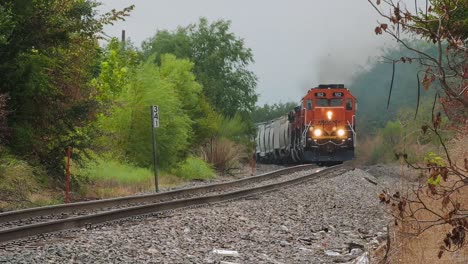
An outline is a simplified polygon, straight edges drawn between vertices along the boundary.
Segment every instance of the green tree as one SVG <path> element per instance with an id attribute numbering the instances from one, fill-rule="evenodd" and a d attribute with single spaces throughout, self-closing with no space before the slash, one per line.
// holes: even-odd
<path id="1" fill-rule="evenodd" d="M 140 166 L 149 167 L 152 163 L 152 151 L 150 122 L 149 115 L 149 105 L 158 105 L 160 109 L 160 126 L 157 130 L 158 154 L 161 167 L 168 168 L 183 159 L 188 153 L 189 147 L 193 142 L 195 133 L 193 112 L 200 112 L 198 102 L 203 101 L 201 86 L 196 82 L 192 71 L 193 63 L 185 59 L 177 59 L 172 55 L 161 56 L 161 66 L 157 67 L 152 62 L 154 58 L 150 57 L 146 62 L 136 68 L 127 85 L 120 94 L 108 115 L 101 115 L 99 122 L 99 128 L 103 134 L 99 139 L 100 149 L 113 153 L 113 156 L 121 160 L 129 161 Z"/>
<path id="2" fill-rule="evenodd" d="M 104 107 L 112 104 L 113 102 L 127 86 L 129 83 L 130 78 L 141 61 L 141 54 L 129 43 L 121 43 L 117 38 L 113 38 L 103 50 L 101 58 L 99 76 L 93 79 L 91 83 L 96 89 L 96 98 Z"/>
<path id="3" fill-rule="evenodd" d="M 214 106 L 215 110 L 227 116 L 232 117 L 238 112 L 249 112 L 253 110 L 257 97 L 255 90 L 257 78 L 248 68 L 249 64 L 253 62 L 253 55 L 251 50 L 245 47 L 244 41 L 230 32 L 230 22 L 221 20 L 209 24 L 205 18 L 201 18 L 198 23 L 179 28 L 174 32 L 160 31 L 152 38 L 143 43 L 143 51 L 146 57 L 156 54 L 155 62 L 161 63 L 161 55 L 168 53 L 174 54 L 179 58 L 187 58 L 194 62 L 194 72 L 197 79 L 203 87 L 204 93 L 210 104 Z"/>
<path id="4" fill-rule="evenodd" d="M 287 113 L 295 108 L 298 104 L 294 102 L 288 102 L 286 103 L 279 103 L 271 105 L 265 104 L 262 106 L 256 106 L 254 111 L 252 113 L 252 118 L 255 123 L 263 122 L 277 118 L 287 114 Z"/>
<path id="5" fill-rule="evenodd" d="M 97 17 L 95 9 L 99 4 L 94 1 L 54 0 L 22 0 L 18 1 L 6 0 L 0 3 L 0 94 L 5 93 L 10 95 L 8 123 L 12 130 L 9 146 L 18 154 L 29 157 L 46 165 L 52 175 L 63 174 L 63 164 L 64 148 L 68 145 L 83 149 L 90 144 L 90 137 L 87 128 L 88 123 L 93 120 L 98 108 L 98 103 L 93 96 L 96 92 L 90 82 L 98 70 L 99 48 L 97 40 L 104 24 L 125 17 L 131 8 L 120 12 L 114 11 Z"/>

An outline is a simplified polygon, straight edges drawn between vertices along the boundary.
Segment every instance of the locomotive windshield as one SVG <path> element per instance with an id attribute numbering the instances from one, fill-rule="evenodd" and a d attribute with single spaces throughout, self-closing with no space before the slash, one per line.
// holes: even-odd
<path id="1" fill-rule="evenodd" d="M 343 104 L 343 100 L 341 99 L 330 99 L 330 106 L 342 106 Z"/>
<path id="2" fill-rule="evenodd" d="M 333 98 L 335 99 L 331 99 L 319 98 L 321 99 L 316 99 L 317 106 L 320 107 L 325 107 L 329 106 L 331 107 L 342 106 L 343 104 L 343 99 L 339 99 Z"/>

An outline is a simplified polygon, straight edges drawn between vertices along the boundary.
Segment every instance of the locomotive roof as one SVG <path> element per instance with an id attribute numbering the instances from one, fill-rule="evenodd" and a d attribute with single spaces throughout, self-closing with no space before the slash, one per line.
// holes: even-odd
<path id="1" fill-rule="evenodd" d="M 328 88 L 345 88 L 344 84 L 319 84 L 318 87 L 312 89 Z"/>
<path id="2" fill-rule="evenodd" d="M 319 84 L 318 87 L 315 87 L 308 90 L 307 95 L 302 98 L 302 100 L 310 93 L 315 90 L 345 90 L 347 93 L 349 95 L 355 99 L 356 99 L 348 88 L 345 88 L 344 84 Z"/>

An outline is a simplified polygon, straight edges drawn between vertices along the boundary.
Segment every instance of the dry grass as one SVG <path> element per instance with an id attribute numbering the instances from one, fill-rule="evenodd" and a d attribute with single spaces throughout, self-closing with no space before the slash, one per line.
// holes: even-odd
<path id="1" fill-rule="evenodd" d="M 448 263 L 467 263 L 468 257 L 468 247 L 465 247 L 455 253 L 445 252 L 439 260 L 438 256 L 439 248 L 443 243 L 444 235 L 453 228 L 448 224 L 445 224 L 433 227 L 419 235 L 413 235 L 415 228 L 414 224 L 409 223 L 399 222 L 399 226 L 392 226 L 390 229 L 391 245 L 389 255 L 389 263 L 396 263 L 400 264 L 413 263 L 422 263 L 426 264 L 431 263 L 437 264 Z M 468 205 L 468 187 L 464 187 L 460 192 L 458 199 L 464 206 Z M 425 201 L 428 207 L 440 207 L 441 200 L 431 200 L 426 197 Z M 426 212 L 422 212 L 417 215 L 418 219 L 425 220 L 432 220 L 434 216 Z M 437 213 L 445 214 L 448 210 L 442 211 L 442 210 Z M 382 251 L 379 257 L 383 257 Z"/>
<path id="2" fill-rule="evenodd" d="M 390 231 L 391 244 L 388 256 L 387 263 L 396 263 L 400 264 L 413 263 L 431 264 L 454 263 L 468 263 L 468 245 L 453 253 L 449 252 L 445 252 L 439 260 L 438 253 L 445 237 L 446 233 L 452 230 L 452 226 L 448 224 L 443 224 L 435 226 L 416 236 L 410 234 L 415 232 L 415 228 L 414 223 L 402 222 L 397 226 L 391 226 Z M 447 145 L 453 162 L 463 168 L 464 158 L 468 156 L 468 138 L 466 133 L 462 133 L 457 137 L 453 138 Z M 421 195 L 423 200 L 429 208 L 437 208 L 435 212 L 441 215 L 445 215 L 451 210 L 450 206 L 447 208 L 442 208 L 441 200 L 435 200 L 425 195 Z M 452 197 L 460 202 L 462 210 L 468 210 L 468 186 L 466 185 Z M 419 211 L 416 215 L 419 220 L 430 220 L 434 219 L 434 215 L 426 211 Z M 385 254 L 386 248 L 380 248 L 375 254 L 376 259 L 381 260 Z M 445 186 L 453 186 L 456 181 L 455 176 L 450 176 Z M 420 193 L 425 193 L 425 189 Z"/>
<path id="3" fill-rule="evenodd" d="M 227 139 L 221 138 L 213 138 L 211 142 L 200 149 L 200 156 L 206 161 L 214 166 L 214 168 L 223 174 L 232 174 L 233 171 L 239 169 L 242 160 L 247 159 L 248 155 L 245 146 Z"/>
<path id="4" fill-rule="evenodd" d="M 113 198 L 134 195 L 140 193 L 146 193 L 155 191 L 155 187 L 154 176 L 141 181 L 132 183 L 124 183 L 116 181 L 96 181 L 93 185 L 89 185 L 84 187 L 83 196 L 90 198 L 96 198 L 100 199 Z M 158 175 L 158 184 L 160 189 L 164 188 L 168 188 L 178 186 L 184 184 L 186 181 L 174 175 L 163 173 L 165 174 Z"/>

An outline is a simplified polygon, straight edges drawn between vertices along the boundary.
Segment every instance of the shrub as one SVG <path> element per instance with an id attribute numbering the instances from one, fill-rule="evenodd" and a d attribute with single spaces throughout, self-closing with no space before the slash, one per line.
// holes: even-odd
<path id="1" fill-rule="evenodd" d="M 125 163 L 109 158 L 101 158 L 95 157 L 96 161 L 88 161 L 87 165 L 77 170 L 73 175 L 74 180 L 78 181 L 79 185 L 79 189 L 73 189 L 74 192 L 78 191 L 80 195 L 85 197 L 102 198 L 120 197 L 145 192 L 154 192 L 154 177 L 153 170 L 148 168 L 142 168 L 131 164 Z M 179 177 L 161 171 L 158 177 L 160 188 L 171 187 L 182 184 L 185 181 Z"/>
<path id="2" fill-rule="evenodd" d="M 245 145 L 240 144 L 224 138 L 213 138 L 209 143 L 202 147 L 201 147 L 200 151 L 205 160 L 211 164 L 220 172 L 229 174 L 240 166 L 240 162 L 248 157 Z"/>
<path id="3" fill-rule="evenodd" d="M 212 167 L 203 160 L 199 158 L 193 156 L 189 156 L 185 161 L 180 164 L 174 172 L 178 176 L 182 178 L 191 180 L 198 179 L 204 180 L 205 179 L 209 179 L 214 177 L 215 173 Z"/>
<path id="4" fill-rule="evenodd" d="M 141 186 L 142 191 L 153 179 L 153 174 L 151 170 L 143 168 L 139 168 L 129 164 L 127 164 L 112 160 L 98 160 L 98 161 L 90 163 L 84 168 L 81 168 L 78 172 L 78 177 L 84 177 L 94 183 L 105 183 L 109 187 L 121 185 L 126 185 Z"/>
<path id="5" fill-rule="evenodd" d="M 31 196 L 38 187 L 38 184 L 34 175 L 34 168 L 25 162 L 17 159 L 14 157 L 4 153 L 0 155 L 0 210 L 3 209 L 9 210 L 10 209 L 25 208 L 34 205 L 31 201 Z M 0 153 L 6 151 L 0 147 Z"/>

